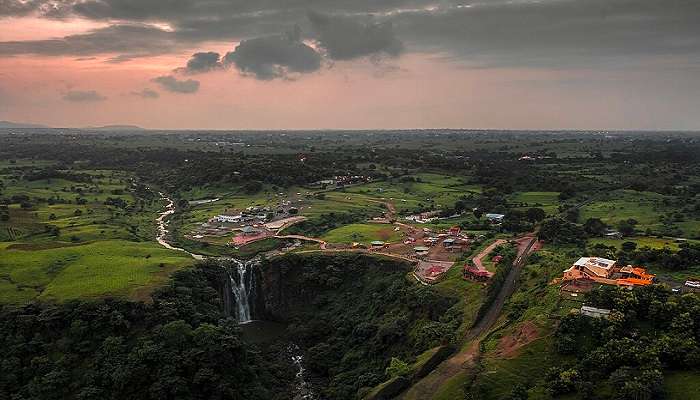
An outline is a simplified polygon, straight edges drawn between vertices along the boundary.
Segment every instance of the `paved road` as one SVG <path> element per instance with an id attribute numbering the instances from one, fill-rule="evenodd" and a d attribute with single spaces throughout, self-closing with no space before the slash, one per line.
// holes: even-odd
<path id="1" fill-rule="evenodd" d="M 519 238 L 518 255 L 497 297 L 481 320 L 465 334 L 463 343 L 473 341 L 470 346 L 460 351 L 440 364 L 436 369 L 416 383 L 397 398 L 406 399 L 426 400 L 432 398 L 445 383 L 459 374 L 473 366 L 473 362 L 478 355 L 478 341 L 473 340 L 489 331 L 499 318 L 506 300 L 511 296 L 515 289 L 515 284 L 533 246 L 537 240 L 535 235 Z"/>

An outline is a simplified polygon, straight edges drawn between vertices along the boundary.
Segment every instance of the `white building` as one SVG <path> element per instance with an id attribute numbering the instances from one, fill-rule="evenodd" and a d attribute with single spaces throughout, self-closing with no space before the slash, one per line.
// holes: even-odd
<path id="1" fill-rule="evenodd" d="M 242 215 L 238 214 L 240 215 L 219 215 L 214 218 L 215 221 L 221 223 L 237 223 L 241 222 L 242 219 Z"/>

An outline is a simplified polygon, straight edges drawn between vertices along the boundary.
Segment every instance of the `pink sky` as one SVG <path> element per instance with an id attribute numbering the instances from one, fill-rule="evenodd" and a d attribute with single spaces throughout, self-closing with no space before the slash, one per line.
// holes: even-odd
<path id="1" fill-rule="evenodd" d="M 618 70 L 525 68 L 515 67 L 467 68 L 442 54 L 409 50 L 401 56 L 376 65 L 366 60 L 338 61 L 313 73 L 300 75 L 297 79 L 263 81 L 242 75 L 234 69 L 178 78 L 198 80 L 202 86 L 196 94 L 178 94 L 163 90 L 150 79 L 172 73 L 173 69 L 184 66 L 192 53 L 204 49 L 225 52 L 235 48 L 235 43 L 201 43 L 173 54 L 140 58 L 117 64 L 104 62 L 116 54 L 102 54 L 81 61 L 78 57 L 23 55 L 0 58 L 0 120 L 75 127 L 114 124 L 132 124 L 150 128 L 177 129 L 324 129 L 405 128 L 584 129 L 687 129 L 700 128 L 695 110 L 700 84 L 688 81 L 684 71 L 658 69 Z M 11 18 L 0 23 L 0 41 L 47 39 L 88 31 L 106 24 L 81 20 L 60 22 L 34 18 Z M 95 91 L 107 99 L 93 102 L 72 102 L 62 99 L 68 91 Z M 156 90 L 161 96 L 156 99 L 145 99 L 131 94 L 145 88 Z"/>

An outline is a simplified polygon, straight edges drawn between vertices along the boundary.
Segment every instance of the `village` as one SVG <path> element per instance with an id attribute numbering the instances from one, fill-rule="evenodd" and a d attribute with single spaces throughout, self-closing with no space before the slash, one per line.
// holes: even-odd
<path id="1" fill-rule="evenodd" d="M 309 251 L 337 252 L 342 251 L 366 252 L 406 260 L 416 265 L 412 274 L 419 283 L 430 285 L 440 282 L 450 270 L 459 264 L 463 279 L 486 284 L 493 278 L 497 267 L 503 257 L 498 251 L 502 246 L 510 243 L 516 247 L 520 256 L 526 250 L 525 246 L 533 237 L 529 235 L 514 239 L 498 238 L 490 241 L 482 234 L 469 234 L 456 225 L 446 229 L 429 228 L 424 226 L 443 219 L 439 210 L 407 215 L 399 219 L 392 204 L 386 202 L 387 210 L 383 216 L 370 218 L 367 223 L 386 226 L 398 240 L 373 240 L 368 242 L 334 243 L 319 238 L 285 233 L 286 229 L 307 219 L 303 212 L 311 207 L 306 199 L 311 198 L 316 193 L 308 191 L 287 197 L 284 193 L 277 193 L 278 201 L 272 206 L 251 206 L 241 209 L 225 209 L 224 213 L 213 216 L 185 236 L 192 240 L 204 240 L 208 237 L 226 238 L 228 247 L 238 248 L 270 238 L 293 240 L 294 242 L 272 253 L 276 254 L 301 249 L 303 243 L 310 243 L 314 248 L 303 247 Z M 603 258 L 582 256 L 559 277 L 553 280 L 552 284 L 559 285 L 561 297 L 573 300 L 601 285 L 611 285 L 630 289 L 655 283 L 655 275 L 651 274 L 642 266 L 620 265 L 615 261 Z M 325 190 L 366 181 L 365 177 L 336 177 L 314 183 L 313 188 Z M 506 215 L 497 213 L 485 213 L 484 218 L 493 226 L 498 228 Z M 682 291 L 700 291 L 700 283 L 688 280 Z M 528 252 L 537 251 L 544 243 L 536 240 Z M 193 205 L 215 202 L 220 199 L 193 201 Z M 606 237 L 616 238 L 620 233 L 612 230 L 606 232 Z M 480 251 L 472 257 L 464 258 L 474 250 Z M 604 314 L 588 310 L 596 316 Z M 588 306 L 582 305 L 581 312 Z"/>

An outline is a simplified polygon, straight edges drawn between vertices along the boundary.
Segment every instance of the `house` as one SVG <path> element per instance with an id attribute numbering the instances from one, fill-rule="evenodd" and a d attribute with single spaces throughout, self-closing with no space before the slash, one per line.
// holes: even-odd
<path id="1" fill-rule="evenodd" d="M 628 265 L 622 267 L 616 265 L 616 261 L 598 257 L 582 257 L 568 269 L 564 271 L 563 282 L 579 281 L 583 281 L 587 280 L 602 284 L 614 285 L 631 288 L 637 286 L 644 286 L 652 284 L 655 278 L 655 275 L 647 273 L 645 268 Z"/>
<path id="2" fill-rule="evenodd" d="M 495 223 L 494 224 L 503 222 L 505 215 L 503 214 L 502 214 L 489 213 L 485 214 L 486 219 L 491 223 Z"/>
<path id="3" fill-rule="evenodd" d="M 219 215 L 214 218 L 215 221 L 221 223 L 238 223 L 242 220 L 242 215 L 238 214 L 240 215 Z"/>
<path id="4" fill-rule="evenodd" d="M 592 279 L 596 278 L 603 279 L 607 279 L 610 275 L 613 266 L 615 265 L 616 261 L 598 257 L 582 257 L 577 261 L 568 269 L 564 271 L 564 280 L 570 279 L 572 280 L 579 279 Z"/>
<path id="5" fill-rule="evenodd" d="M 462 229 L 458 226 L 454 226 L 449 229 L 449 234 L 453 236 L 457 236 L 460 234 L 461 230 Z"/>
<path id="6" fill-rule="evenodd" d="M 254 228 L 251 226 L 246 226 L 241 229 L 242 234 L 248 236 L 258 234 L 260 231 L 258 229 Z"/>
<path id="7" fill-rule="evenodd" d="M 594 318 L 604 318 L 608 317 L 612 310 L 598 308 L 584 305 L 585 306 L 581 306 L 580 311 L 582 315 L 585 315 Z"/>
<path id="8" fill-rule="evenodd" d="M 417 256 L 423 256 L 427 255 L 429 251 L 429 247 L 423 246 L 417 246 L 413 248 Z"/>
<path id="9" fill-rule="evenodd" d="M 463 279 L 470 280 L 478 281 L 479 282 L 483 282 L 487 281 L 491 278 L 493 274 L 486 270 L 481 270 L 473 266 L 466 264 L 463 269 Z"/>

